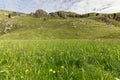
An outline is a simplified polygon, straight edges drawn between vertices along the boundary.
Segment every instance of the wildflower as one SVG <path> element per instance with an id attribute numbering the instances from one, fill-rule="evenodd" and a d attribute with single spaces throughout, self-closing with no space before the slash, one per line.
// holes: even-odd
<path id="1" fill-rule="evenodd" d="M 25 76 L 21 76 L 21 79 L 25 78 L 23 77 Z"/>
<path id="2" fill-rule="evenodd" d="M 25 73 L 29 73 L 29 69 L 27 69 L 26 68 Z"/>
<path id="3" fill-rule="evenodd" d="M 59 73 L 61 71 L 56 71 Z"/>
<path id="4" fill-rule="evenodd" d="M 57 71 L 53 71 L 54 75 L 56 72 Z"/>
<path id="5" fill-rule="evenodd" d="M 52 70 L 54 69 L 49 69 L 50 72 L 54 71 Z"/>
<path id="6" fill-rule="evenodd" d="M 1 72 L 0 70 L 0 73 L 6 72 L 2 70 Z"/>
<path id="7" fill-rule="evenodd" d="M 60 67 L 63 69 L 66 67 L 62 66 Z"/>
<path id="8" fill-rule="evenodd" d="M 115 80 L 120 80 L 119 78 L 115 78 Z"/>

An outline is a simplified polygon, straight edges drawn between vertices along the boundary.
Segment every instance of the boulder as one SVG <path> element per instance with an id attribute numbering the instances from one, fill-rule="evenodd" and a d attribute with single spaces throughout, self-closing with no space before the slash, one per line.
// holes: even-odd
<path id="1" fill-rule="evenodd" d="M 75 23 L 72 22 L 72 24 L 71 22 L 72 28 L 77 28 L 77 25 L 76 27 Z"/>
<path id="2" fill-rule="evenodd" d="M 37 16 L 38 18 L 43 16 L 47 16 L 49 14 L 47 12 L 41 9 L 37 10 L 36 11 L 34 14 L 36 18 Z"/>
<path id="3" fill-rule="evenodd" d="M 120 21 L 120 17 L 116 17 L 116 21 Z"/>

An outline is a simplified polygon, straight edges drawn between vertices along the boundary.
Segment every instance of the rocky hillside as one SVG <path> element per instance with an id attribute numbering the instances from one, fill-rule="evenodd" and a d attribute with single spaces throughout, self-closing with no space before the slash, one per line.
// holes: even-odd
<path id="1" fill-rule="evenodd" d="M 91 13 L 86 14 L 82 15 L 71 12 L 60 11 L 49 13 L 43 10 L 39 9 L 40 10 L 36 10 L 36 12 L 29 14 L 27 14 L 16 12 L 5 11 L 1 10 L 0 13 L 0 39 L 30 39 L 34 40 L 43 39 L 104 39 L 119 39 L 120 37 L 120 13 L 109 14 Z"/>

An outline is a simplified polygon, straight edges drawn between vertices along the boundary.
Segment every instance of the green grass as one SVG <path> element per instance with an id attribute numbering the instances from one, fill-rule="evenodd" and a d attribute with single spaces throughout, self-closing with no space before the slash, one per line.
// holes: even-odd
<path id="1" fill-rule="evenodd" d="M 119 41 L 120 37 L 120 25 L 119 21 L 117 21 L 111 18 L 109 20 L 107 19 L 109 18 L 104 16 L 109 16 L 105 14 L 98 16 L 94 16 L 97 14 L 93 13 L 90 17 L 87 17 L 87 14 L 82 16 L 84 17 L 82 18 L 70 18 L 65 19 L 58 17 L 50 17 L 50 16 L 38 18 L 33 17 L 28 15 L 23 17 L 19 16 L 13 16 L 15 17 L 9 19 L 7 15 L 5 15 L 11 12 L 4 11 L 0 11 L 0 80 L 115 80 L 120 79 L 120 45 Z M 7 26 L 7 22 L 8 23 L 13 25 L 11 30 L 10 30 L 6 33 L 3 32 L 5 27 Z M 73 28 L 73 24 L 78 27 L 74 28 Z M 107 21 L 101 20 L 105 18 Z M 113 16 L 112 13 L 111 16 Z"/>
<path id="2" fill-rule="evenodd" d="M 33 41 L 26 41 L 22 40 L 24 41 L 0 41 L 0 79 L 3 80 L 115 80 L 115 78 L 120 78 L 120 52 L 119 54 L 120 49 L 120 45 L 119 40 L 117 41 L 112 40 L 104 41 L 105 40 L 100 41 L 80 40 L 82 41 L 76 40 L 49 40 L 51 41 L 46 40 L 38 41 L 39 40 Z M 51 72 L 48 70 L 52 69 L 57 72 L 55 73 Z M 66 68 L 61 68 L 61 66 L 63 66 Z"/>
<path id="3" fill-rule="evenodd" d="M 27 40 L 39 40 L 44 39 L 42 40 L 55 39 L 103 39 L 101 38 L 110 39 L 120 39 L 120 35 L 119 37 L 120 31 L 120 25 L 119 21 L 116 21 L 112 19 L 109 19 L 110 24 L 107 24 L 103 21 L 101 21 L 101 18 L 104 18 L 104 16 L 94 16 L 82 18 L 70 18 L 70 17 L 66 19 L 61 18 L 57 17 L 50 17 L 50 16 L 38 18 L 31 16 L 27 16 L 23 17 L 19 16 L 14 16 L 14 18 L 8 18 L 7 15 L 2 15 L 9 12 L 0 11 L 1 21 L 3 21 L 2 24 L 0 22 L 0 39 L 5 40 L 20 40 L 18 39 Z M 13 25 L 12 29 L 5 34 L 2 33 L 3 30 L 6 25 L 7 21 L 8 22 Z M 73 24 L 78 27 L 74 28 L 72 27 L 73 25 L 71 24 Z"/>

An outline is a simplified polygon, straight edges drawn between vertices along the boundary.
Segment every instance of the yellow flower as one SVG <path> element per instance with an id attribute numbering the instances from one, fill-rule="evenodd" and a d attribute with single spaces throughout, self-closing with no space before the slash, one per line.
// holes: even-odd
<path id="1" fill-rule="evenodd" d="M 54 69 L 49 69 L 50 72 L 54 71 L 52 70 Z"/>
<path id="2" fill-rule="evenodd" d="M 26 68 L 25 73 L 29 73 L 29 69 L 27 69 Z"/>
<path id="3" fill-rule="evenodd" d="M 63 69 L 66 67 L 62 66 L 60 67 Z"/>
<path id="4" fill-rule="evenodd" d="M 53 71 L 53 73 L 56 73 L 56 71 Z"/>

